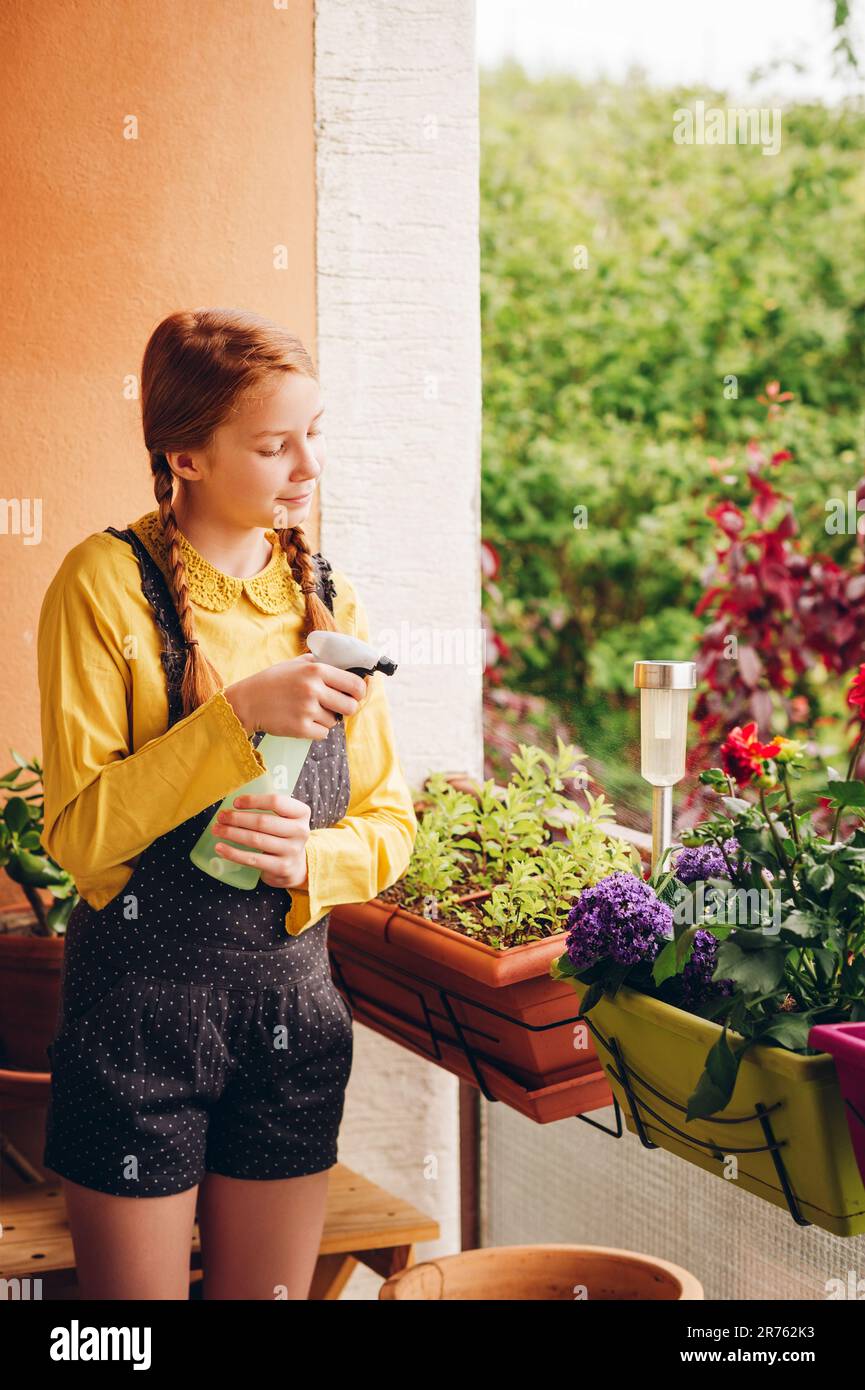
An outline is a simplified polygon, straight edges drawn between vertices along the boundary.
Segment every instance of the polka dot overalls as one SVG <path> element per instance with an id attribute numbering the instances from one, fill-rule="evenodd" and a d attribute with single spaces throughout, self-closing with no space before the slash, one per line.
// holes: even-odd
<path id="1" fill-rule="evenodd" d="M 188 855 L 219 806 L 218 801 L 157 839 L 140 855 L 130 879 L 111 902 L 98 912 L 81 899 L 68 920 L 57 1029 L 48 1050 L 53 1069 L 43 1162 L 53 1171 L 89 1188 L 119 1195 L 156 1196 L 186 1191 L 212 1172 L 242 1179 L 272 1180 L 319 1172 L 337 1163 L 337 1139 L 353 1055 L 352 1016 L 331 978 L 327 946 L 329 914 L 294 938 L 285 929 L 291 894 L 261 882 L 250 892 L 223 884 L 195 868 Z M 293 795 L 311 806 L 311 829 L 333 825 L 345 815 L 351 793 L 343 721 L 338 719 L 325 739 L 312 742 Z M 141 569 L 142 586 L 162 635 L 170 725 L 182 717 L 180 686 L 185 654 L 179 620 L 163 574 L 133 530 L 107 529 L 133 546 Z M 317 592 L 333 611 L 334 586 L 327 561 L 316 555 Z"/>

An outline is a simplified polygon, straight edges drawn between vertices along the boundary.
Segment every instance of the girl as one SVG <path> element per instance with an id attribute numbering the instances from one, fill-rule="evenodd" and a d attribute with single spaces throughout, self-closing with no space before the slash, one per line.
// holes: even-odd
<path id="1" fill-rule="evenodd" d="M 298 339 L 258 315 L 200 309 L 172 314 L 156 327 L 145 350 L 141 376 L 143 434 L 150 456 L 157 506 L 126 529 L 94 533 L 70 550 L 45 594 L 38 632 L 45 799 L 43 846 L 74 877 L 81 899 L 68 922 L 43 1162 L 62 1177 L 83 1298 L 187 1299 L 190 1241 L 198 1204 L 206 1299 L 308 1297 L 353 1054 L 352 1015 L 330 978 L 327 947 L 328 910 L 337 903 L 367 901 L 405 872 L 418 829 L 399 759 L 380 673 L 364 679 L 315 660 L 304 644 L 312 628 L 335 629 L 369 639 L 367 613 L 346 576 L 309 551 L 301 529 L 325 463 L 321 394 L 313 363 Z M 222 857 L 262 871 L 254 891 L 238 890 L 197 870 L 188 856 L 222 799 L 266 770 L 258 745 L 264 732 L 313 739 L 294 794 L 237 798 L 223 817 Z"/>

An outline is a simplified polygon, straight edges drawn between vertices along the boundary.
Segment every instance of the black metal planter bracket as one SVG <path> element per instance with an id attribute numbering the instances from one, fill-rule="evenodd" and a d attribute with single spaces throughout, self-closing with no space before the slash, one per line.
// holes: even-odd
<path id="1" fill-rule="evenodd" d="M 769 1115 L 781 1107 L 780 1101 L 771 1107 L 756 1102 L 753 1115 L 734 1117 L 716 1117 L 717 1123 L 731 1125 L 758 1121 L 767 1142 L 762 1146 L 738 1147 L 721 1145 L 715 1140 L 699 1140 L 674 1126 L 634 1092 L 634 1081 L 672 1108 L 686 1115 L 686 1107 L 654 1087 L 627 1065 L 614 1037 L 606 1038 L 588 1016 L 583 1017 L 596 1040 L 612 1057 L 614 1065 L 610 1067 L 610 1074 L 623 1088 L 629 1103 L 631 1116 L 641 1143 L 645 1148 L 654 1149 L 661 1147 L 649 1138 L 643 1114 L 651 1116 L 662 1129 L 692 1145 L 706 1150 L 720 1163 L 726 1155 L 769 1152 L 784 1195 L 790 1216 L 799 1227 L 813 1225 L 802 1214 L 780 1151 L 788 1141 L 776 1139 Z"/>
<path id="2" fill-rule="evenodd" d="M 624 1133 L 623 1118 L 621 1108 L 617 1099 L 613 1094 L 613 1106 L 615 1118 L 615 1128 L 610 1127 L 596 1120 L 591 1119 L 585 1114 L 578 1114 L 573 1118 L 591 1126 L 616 1139 L 621 1139 Z"/>
<path id="3" fill-rule="evenodd" d="M 533 1032 L 542 1032 L 580 1022 L 585 1023 L 598 1043 L 610 1053 L 618 1069 L 610 1067 L 610 1074 L 623 1086 L 630 1105 L 631 1114 L 642 1145 L 650 1150 L 661 1147 L 649 1138 L 643 1118 L 643 1112 L 655 1119 L 660 1126 L 689 1143 L 706 1149 L 720 1161 L 724 1154 L 750 1153 L 770 1151 L 792 1218 L 800 1225 L 812 1224 L 802 1217 L 779 1151 L 786 1141 L 775 1140 L 768 1116 L 778 1105 L 768 1108 L 759 1104 L 754 1115 L 729 1119 L 717 1117 L 718 1124 L 736 1124 L 758 1119 L 768 1142 L 756 1148 L 721 1147 L 716 1143 L 697 1140 L 672 1126 L 643 1100 L 638 1100 L 631 1078 L 667 1105 L 684 1113 L 686 1108 L 656 1089 L 627 1066 L 615 1039 L 607 1039 L 588 1016 L 578 1013 L 572 1017 L 541 1025 L 530 1025 L 488 1005 L 470 999 L 472 1007 Z M 495 1103 L 500 1099 L 492 1094 L 481 1071 L 484 1059 L 472 1046 L 453 1008 L 450 996 L 462 1001 L 462 995 L 438 986 L 437 993 L 481 1093 L 488 1102 Z M 430 1060 L 441 1061 L 439 1038 L 422 987 L 430 983 L 417 974 L 416 992 L 431 1045 Z M 622 1110 L 614 1094 L 613 1100 L 615 1129 L 582 1114 L 573 1117 L 617 1139 L 623 1138 Z M 330 957 L 336 980 L 346 993 L 353 1010 L 362 1015 L 361 996 L 349 987 L 335 954 L 331 950 Z M 511 1076 L 510 1081 L 529 1095 L 530 1089 Z M 403 982 L 410 972 L 402 971 Z"/>
<path id="4" fill-rule="evenodd" d="M 492 1095 L 480 1071 L 477 1058 L 452 1007 L 447 990 L 440 988 L 438 992 L 443 1006 L 447 1014 L 451 1024 L 470 1065 L 477 1084 L 484 1098 L 489 1102 L 494 1102 L 499 1099 Z"/>
<path id="5" fill-rule="evenodd" d="M 480 1069 L 486 1060 L 472 1045 L 452 1006 L 452 999 L 469 1004 L 475 1009 L 531 1033 L 542 1033 L 569 1026 L 583 1020 L 579 1013 L 544 1024 L 534 1025 L 479 1001 L 466 998 L 455 991 L 439 985 L 436 990 L 443 1009 L 453 1029 L 456 1041 L 466 1058 L 481 1094 L 491 1104 L 500 1099 L 492 1094 Z M 421 975 L 400 969 L 400 985 L 415 997 L 424 1019 L 424 1030 L 430 1041 L 429 1061 L 442 1062 L 440 1040 L 450 1044 L 452 1040 L 437 1031 L 425 994 L 431 983 Z M 363 994 L 350 987 L 335 952 L 330 950 L 330 963 L 335 980 L 347 997 L 353 1011 L 363 1021 Z M 624 1132 L 618 1105 L 614 1098 L 616 1125 L 614 1129 L 580 1115 L 573 1117 L 602 1130 L 613 1138 L 621 1138 Z M 509 1081 L 529 1096 L 532 1089 L 510 1076 Z M 417 1046 L 417 1041 L 404 1034 L 405 1043 Z M 378 970 L 382 978 L 390 978 L 386 971 Z M 413 988 L 406 983 L 410 978 L 417 982 Z M 391 1023 L 395 1033 L 400 1031 Z"/>

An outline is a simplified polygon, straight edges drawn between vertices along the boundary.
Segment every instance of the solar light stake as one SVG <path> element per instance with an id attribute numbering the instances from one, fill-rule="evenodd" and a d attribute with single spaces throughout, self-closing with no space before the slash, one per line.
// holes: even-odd
<path id="1" fill-rule="evenodd" d="M 687 742 L 688 695 L 696 686 L 696 667 L 694 662 L 670 661 L 639 661 L 634 663 L 634 687 L 641 691 L 641 774 L 653 789 L 652 824 L 652 872 L 666 850 L 672 843 L 673 786 L 684 777 Z"/>

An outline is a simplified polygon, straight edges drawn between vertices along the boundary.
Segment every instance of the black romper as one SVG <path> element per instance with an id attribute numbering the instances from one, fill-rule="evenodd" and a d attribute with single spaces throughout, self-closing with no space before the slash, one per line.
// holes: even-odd
<path id="1" fill-rule="evenodd" d="M 80 899 L 67 924 L 56 1034 L 48 1048 L 53 1070 L 43 1163 L 57 1174 L 90 1188 L 122 1196 L 161 1196 L 190 1189 L 210 1171 L 241 1179 L 274 1180 L 319 1172 L 337 1163 L 337 1139 L 353 1057 L 352 1013 L 333 983 L 328 958 L 328 914 L 297 936 L 288 935 L 284 921 L 291 902 L 289 891 L 259 882 L 253 890 L 236 889 L 198 870 L 188 855 L 220 805 L 222 798 L 148 845 L 122 890 L 100 911 Z M 344 721 L 339 719 L 323 740 L 313 740 L 293 795 L 311 806 L 310 829 L 332 826 L 346 814 L 350 792 Z M 163 574 L 135 532 L 105 529 L 131 544 L 140 564 L 142 588 L 162 632 L 170 726 L 183 716 L 179 689 L 186 655 L 178 615 Z M 332 611 L 335 593 L 329 563 L 316 554 L 317 592 Z"/>

